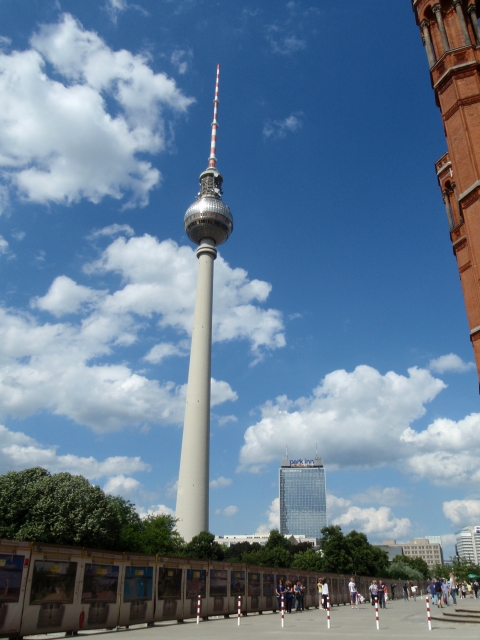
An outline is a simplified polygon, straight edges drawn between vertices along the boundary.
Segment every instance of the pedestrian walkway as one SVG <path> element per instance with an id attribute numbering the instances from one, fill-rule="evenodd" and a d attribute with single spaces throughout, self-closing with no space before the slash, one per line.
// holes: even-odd
<path id="1" fill-rule="evenodd" d="M 199 624 L 193 619 L 180 624 L 173 622 L 158 623 L 152 627 L 140 626 L 114 631 L 80 631 L 77 636 L 103 635 L 102 640 L 226 640 L 274 640 L 301 633 L 303 638 L 325 638 L 329 636 L 333 638 L 371 638 L 377 634 L 383 638 L 401 638 L 405 640 L 415 640 L 432 637 L 439 639 L 451 640 L 453 630 L 457 636 L 461 633 L 462 639 L 479 638 L 480 624 L 467 624 L 457 621 L 432 621 L 433 630 L 428 632 L 426 605 L 424 598 L 418 597 L 416 602 L 399 600 L 387 602 L 387 608 L 380 610 L 380 631 L 376 631 L 375 608 L 368 603 L 353 609 L 349 606 L 332 607 L 331 612 L 331 628 L 327 629 L 326 611 L 311 609 L 302 612 L 285 615 L 285 627 L 281 629 L 281 615 L 270 613 L 259 615 L 252 614 L 241 618 L 241 625 L 237 626 L 237 617 L 233 616 L 228 619 L 220 618 L 211 618 L 207 621 L 201 620 Z M 480 600 L 467 600 L 460 601 L 457 606 L 480 614 Z M 441 617 L 443 612 L 453 613 L 456 608 L 452 605 L 437 611 L 437 607 L 432 607 L 432 614 Z M 47 636 L 31 636 L 39 640 L 61 637 L 65 634 L 51 634 Z"/>

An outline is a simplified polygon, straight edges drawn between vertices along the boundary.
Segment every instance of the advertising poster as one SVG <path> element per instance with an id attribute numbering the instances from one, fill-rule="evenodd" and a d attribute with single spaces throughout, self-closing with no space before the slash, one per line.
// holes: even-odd
<path id="1" fill-rule="evenodd" d="M 248 573 L 248 596 L 261 596 L 261 590 L 260 573 Z"/>
<path id="2" fill-rule="evenodd" d="M 187 569 L 187 577 L 186 594 L 186 598 L 196 598 L 200 595 L 202 598 L 206 597 L 206 570 Z"/>
<path id="3" fill-rule="evenodd" d="M 275 594 L 276 586 L 275 588 L 274 574 L 263 574 L 263 596 L 274 596 Z"/>
<path id="4" fill-rule="evenodd" d="M 11 603 L 15 603 L 19 602 L 23 567 L 24 561 L 24 556 L 10 555 L 0 554 L 0 604 Z"/>
<path id="5" fill-rule="evenodd" d="M 210 570 L 210 596 L 227 596 L 228 579 L 227 574 L 227 570 Z"/>
<path id="6" fill-rule="evenodd" d="M 245 595 L 245 571 L 231 571 L 231 596 Z"/>
<path id="7" fill-rule="evenodd" d="M 126 567 L 124 591 L 124 602 L 129 602 L 141 600 L 145 601 L 149 601 L 152 599 L 153 589 L 153 567 Z"/>
<path id="8" fill-rule="evenodd" d="M 77 569 L 77 562 L 60 562 L 36 560 L 34 564 L 30 602 L 31 605 L 37 605 L 50 603 L 67 604 L 73 603 L 75 580 Z"/>
<path id="9" fill-rule="evenodd" d="M 83 584 L 82 598 L 81 603 L 88 603 L 99 602 L 108 603 L 115 603 L 117 599 L 117 594 L 119 571 L 119 567 L 110 565 L 86 564 L 85 568 Z"/>
<path id="10" fill-rule="evenodd" d="M 158 599 L 164 599 L 168 598 L 177 599 L 182 599 L 182 575 L 183 569 L 179 568 L 160 568 L 158 578 Z"/>

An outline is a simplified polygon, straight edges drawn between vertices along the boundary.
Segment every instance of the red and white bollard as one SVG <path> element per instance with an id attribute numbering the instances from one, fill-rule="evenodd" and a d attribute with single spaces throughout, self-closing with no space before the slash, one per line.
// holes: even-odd
<path id="1" fill-rule="evenodd" d="M 281 626 L 283 629 L 284 625 L 284 619 L 285 605 L 284 596 L 282 593 L 281 600 Z"/>
<path id="2" fill-rule="evenodd" d="M 330 629 L 330 599 L 328 595 L 327 598 L 327 628 Z"/>
<path id="3" fill-rule="evenodd" d="M 198 596 L 197 607 L 197 623 L 198 625 L 200 620 L 201 604 L 201 595 Z"/>
<path id="4" fill-rule="evenodd" d="M 242 600 L 241 596 L 238 596 L 238 605 L 237 612 L 238 622 L 238 626 L 240 626 L 241 610 L 241 604 Z"/>
<path id="5" fill-rule="evenodd" d="M 430 603 L 429 598 L 427 595 L 426 600 L 427 617 L 428 623 L 428 630 L 431 631 L 432 629 L 431 616 L 430 607 Z"/>
<path id="6" fill-rule="evenodd" d="M 378 599 L 379 598 L 375 597 L 375 604 L 376 622 L 376 627 L 378 631 L 379 629 L 379 614 L 378 603 Z"/>

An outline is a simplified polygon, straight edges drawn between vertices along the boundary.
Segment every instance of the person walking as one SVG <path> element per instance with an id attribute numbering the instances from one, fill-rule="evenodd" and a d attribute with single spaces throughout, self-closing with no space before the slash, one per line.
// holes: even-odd
<path id="1" fill-rule="evenodd" d="M 278 604 L 278 608 L 280 612 L 281 610 L 282 594 L 284 597 L 284 604 L 286 607 L 286 600 L 285 587 L 283 579 L 280 579 L 276 589 L 276 593 Z"/>
<path id="2" fill-rule="evenodd" d="M 412 585 L 411 587 L 411 591 L 413 596 L 414 601 L 416 601 L 416 595 L 418 587 L 416 585 Z"/>
<path id="3" fill-rule="evenodd" d="M 318 602 L 318 608 L 320 609 L 322 605 L 322 595 L 323 579 L 318 577 L 317 582 Z"/>
<path id="4" fill-rule="evenodd" d="M 297 581 L 297 582 L 294 587 L 295 607 L 295 612 L 303 611 L 302 610 L 302 601 L 303 593 L 302 586 L 300 581 Z"/>
<path id="5" fill-rule="evenodd" d="M 479 584 L 477 580 L 475 580 L 473 584 L 473 588 L 475 600 L 478 596 Z"/>
<path id="6" fill-rule="evenodd" d="M 405 582 L 403 586 L 403 597 L 405 601 L 408 601 L 409 598 L 408 587 L 407 583 Z"/>
<path id="7" fill-rule="evenodd" d="M 393 601 L 395 598 L 395 593 L 396 583 L 392 583 L 391 585 L 391 589 L 392 599 Z"/>
<path id="8" fill-rule="evenodd" d="M 385 601 L 386 587 L 382 581 L 383 580 L 380 580 L 377 589 L 377 594 L 379 606 L 381 608 L 385 608 Z"/>
<path id="9" fill-rule="evenodd" d="M 457 604 L 456 598 L 456 594 L 457 584 L 453 573 L 450 573 L 449 579 L 450 585 L 450 591 L 452 598 L 454 606 L 455 605 Z"/>
<path id="10" fill-rule="evenodd" d="M 351 609 L 356 608 L 358 609 L 357 602 L 357 588 L 354 580 L 354 576 L 351 576 L 351 577 L 350 581 L 348 585 L 350 596 Z"/>
<path id="11" fill-rule="evenodd" d="M 325 578 L 323 581 L 322 590 L 322 597 L 323 609 L 327 611 L 327 601 L 329 594 L 329 590 L 327 582 Z"/>
<path id="12" fill-rule="evenodd" d="M 430 583 L 427 588 L 427 590 L 430 594 L 432 599 L 432 605 L 433 607 L 436 603 L 436 595 L 435 584 L 435 580 L 432 579 Z"/>
<path id="13" fill-rule="evenodd" d="M 371 596 L 371 602 L 372 606 L 375 606 L 375 600 L 377 597 L 378 592 L 377 589 L 377 584 L 375 580 L 374 580 L 370 586 L 369 588 Z"/>
<path id="14" fill-rule="evenodd" d="M 436 594 L 437 606 L 439 608 L 443 608 L 442 599 L 442 584 L 441 580 L 437 576 L 435 583 L 435 590 Z"/>
<path id="15" fill-rule="evenodd" d="M 442 588 L 443 599 L 446 606 L 449 606 L 448 599 L 448 597 L 450 593 L 450 584 L 444 577 L 443 581 Z"/>
<path id="16" fill-rule="evenodd" d="M 292 611 L 292 602 L 294 598 L 294 594 L 291 581 L 287 581 L 285 585 L 285 591 L 286 607 L 287 613 L 291 613 Z"/>

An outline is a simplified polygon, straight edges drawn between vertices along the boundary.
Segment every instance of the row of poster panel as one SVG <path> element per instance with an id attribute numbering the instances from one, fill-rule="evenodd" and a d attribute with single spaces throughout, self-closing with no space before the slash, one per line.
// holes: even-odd
<path id="1" fill-rule="evenodd" d="M 13 542 L 0 540 L 0 637 L 16 638 L 20 636 L 58 632 L 74 632 L 84 629 L 98 629 L 192 618 L 196 616 L 198 596 L 202 596 L 201 617 L 236 614 L 239 596 L 242 596 L 242 613 L 270 611 L 278 609 L 276 586 L 279 580 L 301 581 L 305 588 L 305 607 L 317 605 L 317 574 L 310 572 L 295 574 L 290 570 L 162 557 L 152 555 L 111 553 L 70 547 Z M 325 574 L 329 583 L 332 605 L 348 602 L 348 576 Z M 357 585 L 367 593 L 369 580 L 357 577 Z"/>

